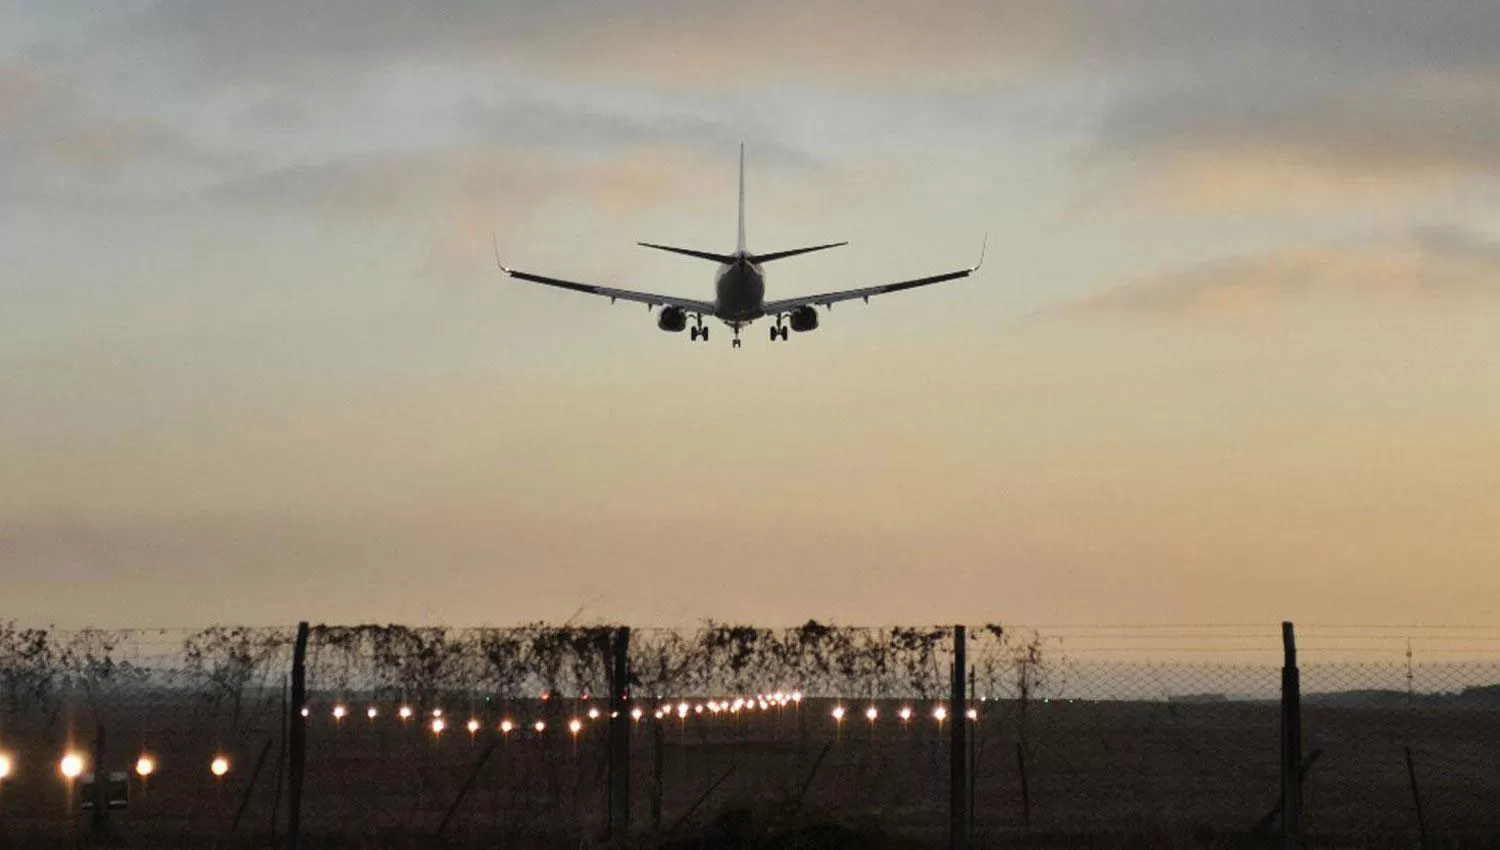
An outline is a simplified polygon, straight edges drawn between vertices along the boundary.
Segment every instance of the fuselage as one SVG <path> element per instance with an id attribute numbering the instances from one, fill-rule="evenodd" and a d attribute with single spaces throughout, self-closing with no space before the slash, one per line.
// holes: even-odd
<path id="1" fill-rule="evenodd" d="M 735 262 L 720 265 L 716 275 L 715 317 L 730 323 L 746 323 L 763 316 L 765 289 L 763 273 L 760 267 L 741 254 L 736 256 Z"/>

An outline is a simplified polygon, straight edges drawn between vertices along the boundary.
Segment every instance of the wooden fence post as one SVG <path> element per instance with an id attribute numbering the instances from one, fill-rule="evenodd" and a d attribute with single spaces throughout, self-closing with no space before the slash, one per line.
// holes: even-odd
<path id="1" fill-rule="evenodd" d="M 967 740 L 968 726 L 966 686 L 967 682 L 966 643 L 966 630 L 962 624 L 954 627 L 954 652 L 950 714 L 952 721 L 950 728 L 950 850 L 966 850 L 967 846 L 969 792 L 968 751 Z"/>
<path id="2" fill-rule="evenodd" d="M 630 627 L 622 626 L 615 631 L 612 647 L 609 741 L 609 820 L 608 839 L 617 846 L 623 845 L 630 833 L 630 749 L 632 728 L 629 659 Z"/>
<path id="3" fill-rule="evenodd" d="M 1303 841 L 1302 802 L 1302 733 L 1300 707 L 1300 680 L 1297 662 L 1293 622 L 1285 621 L 1282 625 L 1284 664 L 1282 674 L 1281 723 L 1281 765 L 1283 841 L 1286 850 L 1300 850 Z"/>
<path id="4" fill-rule="evenodd" d="M 298 624 L 292 671 L 291 696 L 288 720 L 288 804 L 286 847 L 290 850 L 298 850 L 300 837 L 302 794 L 306 751 L 306 719 L 302 713 L 306 700 L 305 662 L 310 625 L 304 621 Z"/>

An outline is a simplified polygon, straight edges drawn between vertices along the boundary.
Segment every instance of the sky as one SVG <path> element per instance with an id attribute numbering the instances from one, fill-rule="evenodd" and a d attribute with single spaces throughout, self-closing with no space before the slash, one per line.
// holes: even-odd
<path id="1" fill-rule="evenodd" d="M 1401 0 L 831 2 L 263 0 L 0 1 L 0 617 L 31 623 L 152 627 L 309 621 L 498 624 L 567 619 L 684 626 L 708 618 L 784 626 L 814 618 L 845 623 L 1497 623 L 1500 604 L 1500 4 Z M 508 265 L 571 279 L 706 299 L 712 266 L 634 247 L 639 239 L 723 252 L 734 247 L 737 148 L 746 144 L 748 242 L 761 252 L 848 239 L 849 247 L 767 266 L 770 298 L 875 284 L 969 266 L 987 237 L 985 267 L 969 280 L 834 308 L 817 331 L 772 346 L 758 324 L 735 351 L 722 327 L 707 346 L 659 331 L 644 308 L 511 281 L 494 269 L 492 234 Z"/>

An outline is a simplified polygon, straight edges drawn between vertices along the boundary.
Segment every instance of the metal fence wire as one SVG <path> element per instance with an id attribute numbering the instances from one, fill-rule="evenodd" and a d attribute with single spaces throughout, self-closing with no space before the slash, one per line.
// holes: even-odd
<path id="1" fill-rule="evenodd" d="M 288 699 L 294 627 L 59 631 L 0 623 L 0 847 L 64 847 L 97 840 L 138 847 L 274 846 L 286 830 L 288 718 L 305 711 L 307 740 L 301 831 L 308 841 L 363 846 L 586 846 L 597 843 L 609 818 L 610 712 L 628 712 L 630 819 L 642 841 L 668 841 L 796 820 L 856 836 L 944 845 L 949 827 L 950 728 L 967 722 L 973 846 L 1053 841 L 1116 847 L 1122 835 L 1189 844 L 1276 833 L 1279 821 L 1280 633 L 1271 626 L 969 627 L 966 705 L 950 705 L 952 628 L 752 627 L 707 623 L 692 629 L 638 629 L 629 633 L 629 702 L 611 704 L 610 657 L 615 628 L 543 625 L 477 629 L 313 626 L 309 634 L 306 705 Z M 1500 840 L 1500 629 L 1325 627 L 1301 627 L 1304 827 L 1313 845 Z M 78 757 L 78 776 L 61 775 L 67 754 Z"/>

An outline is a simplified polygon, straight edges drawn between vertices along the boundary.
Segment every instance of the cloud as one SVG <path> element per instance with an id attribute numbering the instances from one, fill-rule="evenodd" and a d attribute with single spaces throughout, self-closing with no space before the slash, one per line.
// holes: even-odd
<path id="1" fill-rule="evenodd" d="M 1285 309 L 1329 302 L 1345 304 L 1430 303 L 1436 300 L 1500 296 L 1500 244 L 1473 232 L 1450 226 L 1420 228 L 1403 243 L 1320 249 L 1294 249 L 1227 258 L 1157 274 L 1071 304 L 1063 312 L 1077 316 L 1102 315 L 1132 315 L 1189 318 L 1244 318 L 1269 315 Z"/>

